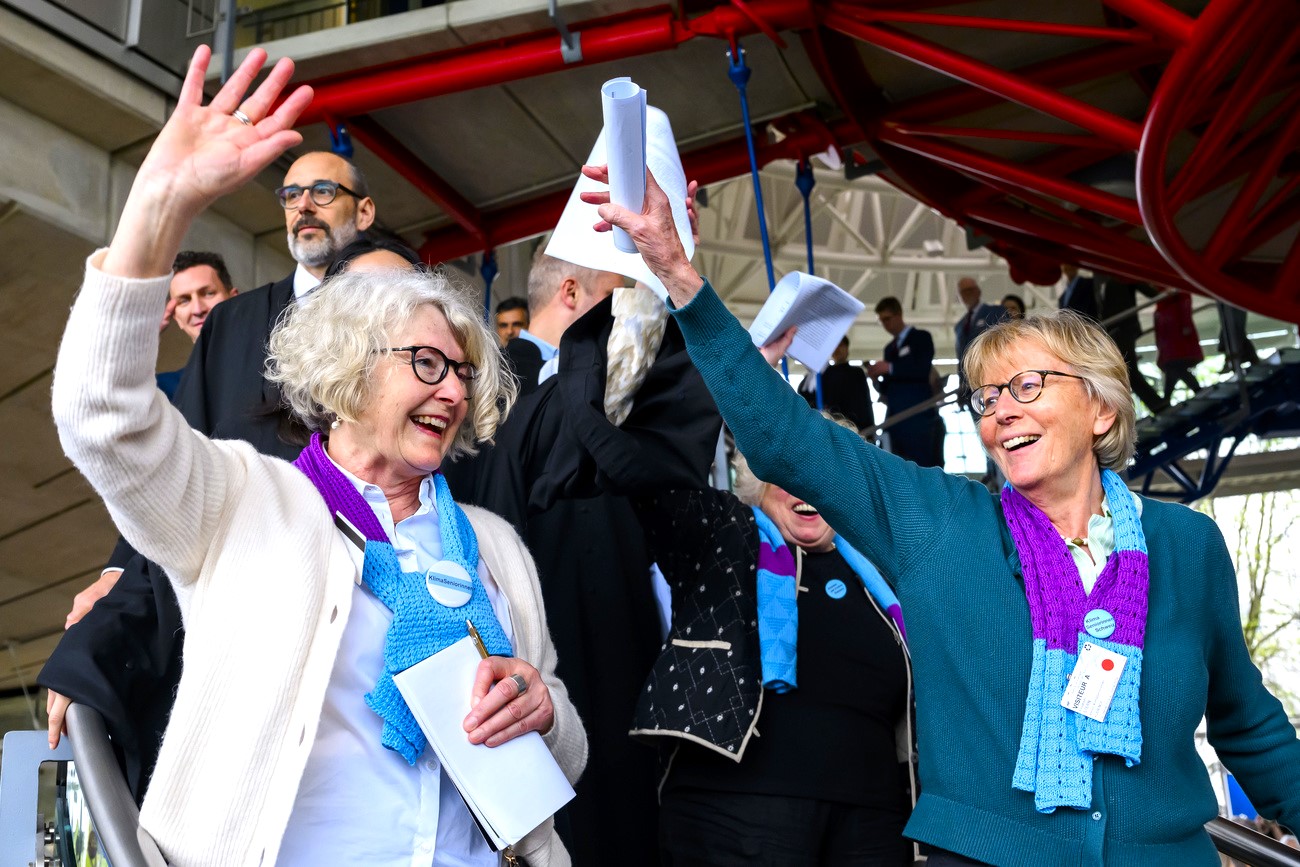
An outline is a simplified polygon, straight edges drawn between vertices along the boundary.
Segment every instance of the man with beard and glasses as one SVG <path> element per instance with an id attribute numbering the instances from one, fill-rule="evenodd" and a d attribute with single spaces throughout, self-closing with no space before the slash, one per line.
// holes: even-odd
<path id="1" fill-rule="evenodd" d="M 375 222 L 376 209 L 361 171 L 340 156 L 329 152 L 310 152 L 295 160 L 275 194 L 285 211 L 287 247 L 298 267 L 283 279 L 234 296 L 210 311 L 172 399 L 193 428 L 214 439 L 244 439 L 263 453 L 292 461 L 304 445 L 286 434 L 278 390 L 263 378 L 267 342 L 272 327 L 289 305 L 318 286 L 337 255 Z M 136 800 L 143 795 L 171 705 L 175 683 L 179 675 L 180 616 L 175 597 L 160 569 L 120 540 L 100 578 L 76 596 L 64 628 L 73 628 L 42 672 L 42 685 L 103 712 Z"/>

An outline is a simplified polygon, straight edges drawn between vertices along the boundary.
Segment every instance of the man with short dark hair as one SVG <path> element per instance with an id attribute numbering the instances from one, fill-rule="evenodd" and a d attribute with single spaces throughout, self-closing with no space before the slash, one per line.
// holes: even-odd
<path id="1" fill-rule="evenodd" d="M 500 344 L 503 348 L 529 326 L 529 317 L 528 304 L 523 298 L 511 297 L 500 302 L 495 309 L 495 326 Z"/>
<path id="2" fill-rule="evenodd" d="M 848 363 L 850 339 L 845 335 L 832 354 L 831 363 L 821 375 L 823 409 L 843 416 L 853 423 L 860 433 L 874 439 L 874 415 L 865 370 Z M 817 375 L 810 373 L 799 385 L 798 391 L 812 407 L 816 408 Z"/>
<path id="3" fill-rule="evenodd" d="M 932 397 L 930 375 L 934 354 L 933 338 L 928 332 L 908 326 L 904 321 L 902 305 L 896 297 L 885 297 L 876 305 L 875 311 L 882 326 L 893 338 L 884 349 L 884 360 L 873 362 L 867 372 L 877 378 L 877 388 L 887 406 L 886 420 L 914 406 L 929 401 Z M 890 450 L 895 454 L 923 466 L 936 466 L 935 429 L 938 410 L 931 408 L 888 427 Z"/>
<path id="4" fill-rule="evenodd" d="M 179 253 L 173 263 L 173 275 L 169 290 L 169 296 L 164 321 L 174 321 L 193 343 L 198 339 L 202 325 L 213 308 L 238 293 L 222 256 L 215 252 L 186 250 Z"/>

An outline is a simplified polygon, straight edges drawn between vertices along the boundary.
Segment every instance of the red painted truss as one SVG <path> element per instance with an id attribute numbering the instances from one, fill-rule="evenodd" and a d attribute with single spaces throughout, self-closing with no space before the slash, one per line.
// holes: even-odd
<path id="1" fill-rule="evenodd" d="M 1187 287 L 1270 316 L 1300 323 L 1300 0 L 1211 0 L 1194 18 L 1160 0 L 1102 0 L 1100 23 L 1072 24 L 1035 18 L 1038 4 L 1023 4 L 1023 17 L 1013 19 L 957 14 L 964 4 L 857 0 L 738 0 L 714 6 L 705 1 L 676 14 L 662 6 L 571 25 L 582 33 L 583 65 L 666 51 L 691 39 L 798 34 L 839 108 L 835 119 L 808 112 L 782 119 L 782 141 L 758 148 L 760 161 L 804 158 L 833 144 L 881 159 L 888 179 L 970 229 L 1009 261 L 1014 278 L 1050 284 L 1065 261 L 1164 285 Z M 430 234 L 421 252 L 429 261 L 454 258 L 543 231 L 556 223 L 568 190 L 482 213 L 365 114 L 387 106 L 565 69 L 558 36 L 551 32 L 477 45 L 312 83 L 318 95 L 305 121 L 346 122 L 361 141 L 442 207 L 456 222 Z M 951 85 L 910 101 L 888 102 L 872 79 L 872 60 L 883 51 L 952 80 Z M 742 139 L 682 156 L 688 175 L 708 184 L 749 170 Z M 1150 95 L 1144 112 L 1119 114 L 1084 97 L 1119 74 Z M 1018 57 L 1018 47 L 1060 38 L 1061 51 L 1032 64 L 991 64 L 972 55 Z"/>

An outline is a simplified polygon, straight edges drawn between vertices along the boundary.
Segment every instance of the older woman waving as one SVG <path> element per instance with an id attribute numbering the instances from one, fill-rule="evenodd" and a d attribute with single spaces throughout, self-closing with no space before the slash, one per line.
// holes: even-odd
<path id="1" fill-rule="evenodd" d="M 217 197 L 240 186 L 300 137 L 289 128 L 312 94 L 301 87 L 272 109 L 293 68 L 283 59 L 250 97 L 242 98 L 266 55 L 255 49 L 208 106 L 201 105 L 208 50 L 197 50 L 177 106 L 140 169 L 110 248 L 92 256 L 62 344 L 54 381 L 54 414 L 65 450 L 102 496 L 124 536 L 169 573 L 185 615 L 184 673 L 140 820 L 174 865 L 250 865 L 331 863 L 497 865 L 501 856 L 490 850 L 394 685 L 391 675 L 464 637 L 471 619 L 493 653 L 478 669 L 465 723 L 466 738 L 493 746 L 529 731 L 539 731 L 571 780 L 585 761 L 585 736 L 558 680 L 532 559 L 503 520 L 454 503 L 438 470 L 444 460 L 490 437 L 514 394 L 491 333 L 445 278 L 402 270 L 359 271 L 336 277 L 303 302 L 273 333 L 269 367 L 297 414 L 316 434 L 295 466 L 260 455 L 244 442 L 213 442 L 191 431 L 151 384 L 157 346 L 156 312 L 165 296 L 170 263 L 192 219 Z M 567 857 L 548 821 L 521 841 L 517 851 L 533 864 L 567 864 Z"/>
<path id="2" fill-rule="evenodd" d="M 1032 867 L 1216 865 L 1219 859 L 1202 825 L 1217 813 L 1213 789 L 1193 743 L 1203 715 L 1213 744 L 1263 814 L 1300 825 L 1300 743 L 1279 702 L 1266 691 L 1242 641 L 1234 574 L 1222 537 L 1210 519 L 1187 508 L 1133 496 L 1118 475 L 1132 455 L 1134 414 L 1122 356 L 1102 330 L 1070 314 L 1035 316 L 999 325 L 975 341 L 965 358 L 983 445 L 1010 482 L 999 498 L 973 482 L 893 457 L 819 417 L 770 370 L 735 319 L 681 253 L 662 192 L 651 182 L 644 214 L 632 213 L 592 194 L 604 219 L 627 230 L 666 286 L 693 359 L 756 474 L 816 507 L 837 530 L 893 580 L 907 620 L 916 677 L 921 794 L 905 833 L 942 851 L 930 865 L 983 863 Z"/>

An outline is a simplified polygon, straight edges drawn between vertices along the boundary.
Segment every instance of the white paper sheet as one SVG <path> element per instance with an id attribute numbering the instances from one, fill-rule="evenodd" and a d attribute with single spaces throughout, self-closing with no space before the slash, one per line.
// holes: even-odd
<path id="1" fill-rule="evenodd" d="M 651 273 L 637 252 L 622 252 L 616 247 L 612 233 L 597 233 L 592 228 L 600 219 L 596 206 L 581 202 L 580 193 L 603 191 L 604 185 L 580 175 L 546 249 L 548 255 L 589 268 L 621 274 L 649 286 L 662 300 L 667 298 L 665 286 Z M 678 234 L 689 259 L 695 251 L 685 204 L 687 182 L 668 117 L 659 109 L 647 105 L 645 116 L 645 162 L 669 200 Z M 592 165 L 607 164 L 607 130 L 602 130 L 586 162 Z"/>
<path id="2" fill-rule="evenodd" d="M 792 326 L 797 326 L 798 330 L 787 354 L 817 373 L 824 370 L 833 352 L 865 305 L 833 283 L 795 270 L 785 275 L 778 283 L 749 329 L 755 345 L 761 347 L 777 338 Z"/>
<path id="3" fill-rule="evenodd" d="M 469 636 L 440 652 L 394 676 L 394 680 L 446 772 L 498 849 L 515 844 L 576 795 L 540 735 L 533 731 L 495 747 L 471 744 L 462 722 L 470 710 L 470 697 L 480 656 Z"/>
<path id="4" fill-rule="evenodd" d="M 644 208 L 646 156 L 646 93 L 627 76 L 606 81 L 601 89 L 603 120 L 606 136 L 611 198 L 614 204 L 638 212 Z M 616 226 L 612 233 L 616 249 L 626 253 L 636 253 L 637 249 L 630 236 Z"/>

